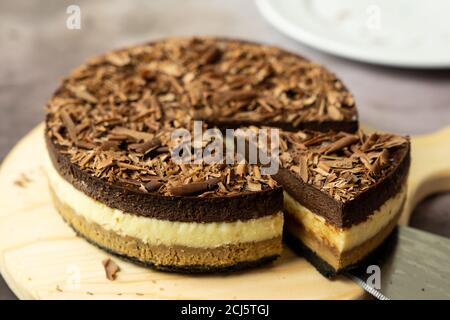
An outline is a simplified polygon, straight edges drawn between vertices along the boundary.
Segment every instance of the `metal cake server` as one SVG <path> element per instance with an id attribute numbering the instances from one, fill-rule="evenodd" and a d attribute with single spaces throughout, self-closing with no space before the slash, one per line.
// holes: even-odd
<path id="1" fill-rule="evenodd" d="M 408 227 L 400 226 L 383 245 L 377 259 L 368 262 L 363 266 L 357 269 L 349 271 L 346 275 L 369 293 L 381 300 L 400 299 L 450 299 L 450 239 Z M 376 276 L 376 272 L 381 273 Z M 379 281 L 375 281 L 377 276 Z"/>

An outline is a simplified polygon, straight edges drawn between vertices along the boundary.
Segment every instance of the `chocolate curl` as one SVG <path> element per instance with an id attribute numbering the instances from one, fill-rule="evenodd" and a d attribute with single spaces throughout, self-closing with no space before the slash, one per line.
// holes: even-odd
<path id="1" fill-rule="evenodd" d="M 169 190 L 170 193 L 175 196 L 185 196 L 202 193 L 212 189 L 222 180 L 219 178 L 211 178 L 207 180 L 200 182 L 196 182 L 170 187 Z"/>

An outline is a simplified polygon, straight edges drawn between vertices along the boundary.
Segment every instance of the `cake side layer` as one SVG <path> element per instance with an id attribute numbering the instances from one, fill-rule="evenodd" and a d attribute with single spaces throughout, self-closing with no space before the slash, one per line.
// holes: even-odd
<path id="1" fill-rule="evenodd" d="M 290 232 L 285 233 L 285 240 L 294 251 L 303 256 L 319 270 L 324 276 L 331 278 L 355 267 L 369 256 L 380 247 L 383 242 L 389 237 L 396 226 L 401 215 L 401 210 L 395 216 L 380 232 L 360 245 L 351 250 L 338 254 L 331 248 L 325 244 L 313 234 L 307 233 L 303 233 L 300 237 L 298 233 L 295 234 Z"/>
<path id="2" fill-rule="evenodd" d="M 281 254 L 282 246 L 281 237 L 260 241 L 227 245 L 214 248 L 193 248 L 186 246 L 151 245 L 131 236 L 122 236 L 95 223 L 89 222 L 84 218 L 75 213 L 73 209 L 59 201 L 53 193 L 52 195 L 55 206 L 62 217 L 76 232 L 94 244 L 113 253 L 142 264 L 166 271 L 189 272 L 200 272 L 231 271 L 264 263 L 273 260 Z"/>
<path id="3" fill-rule="evenodd" d="M 325 218 L 315 214 L 292 198 L 289 194 L 285 193 L 285 205 L 286 221 L 289 217 L 289 223 L 285 224 L 292 234 L 309 234 L 313 235 L 331 249 L 331 251 L 337 254 L 351 250 L 378 234 L 383 228 L 391 222 L 398 213 L 402 207 L 406 197 L 406 185 L 404 185 L 400 191 L 374 212 L 364 221 L 347 228 L 339 228 L 327 222 Z"/>
<path id="4" fill-rule="evenodd" d="M 110 230 L 124 236 L 128 236 L 138 239 L 144 243 L 155 245 L 163 245 L 172 246 L 176 245 L 203 248 L 219 247 L 224 245 L 267 240 L 281 236 L 283 224 L 283 216 L 281 212 L 255 219 L 251 219 L 243 221 L 198 223 L 194 222 L 178 222 L 140 216 L 126 213 L 118 209 L 113 209 L 102 203 L 91 198 L 78 190 L 60 176 L 50 163 L 46 168 L 51 188 L 60 202 L 71 208 L 78 215 L 90 222 L 96 223 L 105 229 Z"/>
<path id="5" fill-rule="evenodd" d="M 112 208 L 121 210 L 136 215 L 164 220 L 186 222 L 230 222 L 240 220 L 249 220 L 272 215 L 282 210 L 283 200 L 283 193 L 281 187 L 255 192 L 244 192 L 238 195 L 206 198 L 193 196 L 166 196 L 156 193 L 148 193 L 116 184 L 94 177 L 71 162 L 68 156 L 62 153 L 46 134 L 46 142 L 51 161 L 54 167 L 64 179 L 88 196 Z"/>

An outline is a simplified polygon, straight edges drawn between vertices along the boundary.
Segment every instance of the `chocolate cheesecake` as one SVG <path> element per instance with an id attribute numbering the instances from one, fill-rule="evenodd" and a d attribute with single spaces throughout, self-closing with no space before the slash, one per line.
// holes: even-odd
<path id="1" fill-rule="evenodd" d="M 340 80 L 320 65 L 278 48 L 236 40 L 209 38 L 172 38 L 115 51 L 92 59 L 67 76 L 47 104 L 45 135 L 49 157 L 46 165 L 52 197 L 60 215 L 81 236 L 101 248 L 139 263 L 163 270 L 186 272 L 204 272 L 234 270 L 271 261 L 281 254 L 283 227 L 327 267 L 325 273 L 334 274 L 357 262 L 380 243 L 394 226 L 400 207 L 389 204 L 391 199 L 404 200 L 404 182 L 409 162 L 409 142 L 403 138 L 389 135 L 367 137 L 358 130 L 357 112 L 353 97 Z M 262 174 L 261 164 L 235 163 L 180 163 L 173 159 L 173 133 L 178 130 L 195 133 L 193 120 L 204 120 L 203 129 L 271 126 L 281 130 L 281 170 L 274 176 Z M 369 240 L 364 231 L 373 216 L 377 221 Z"/>
<path id="2" fill-rule="evenodd" d="M 406 196 L 406 182 L 410 161 L 410 146 L 408 138 L 389 134 L 375 134 L 367 135 L 360 131 L 354 134 L 340 133 L 319 133 L 307 132 L 285 133 L 282 153 L 283 169 L 274 177 L 284 188 L 284 201 L 286 237 L 295 249 L 299 249 L 315 266 L 324 276 L 331 277 L 353 267 L 374 251 L 393 230 L 400 216 Z"/>

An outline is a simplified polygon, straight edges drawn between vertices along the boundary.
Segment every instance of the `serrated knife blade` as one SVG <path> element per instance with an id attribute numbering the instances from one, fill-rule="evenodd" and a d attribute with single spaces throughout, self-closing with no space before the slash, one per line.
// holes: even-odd
<path id="1" fill-rule="evenodd" d="M 382 300 L 413 299 L 450 299 L 450 239 L 401 225 L 397 230 L 387 241 L 382 249 L 382 253 L 377 260 L 373 260 L 359 268 L 348 272 L 347 276 L 375 297 Z M 378 282 L 374 280 L 378 271 L 380 272 Z M 375 269 L 369 266 L 378 266 Z"/>

